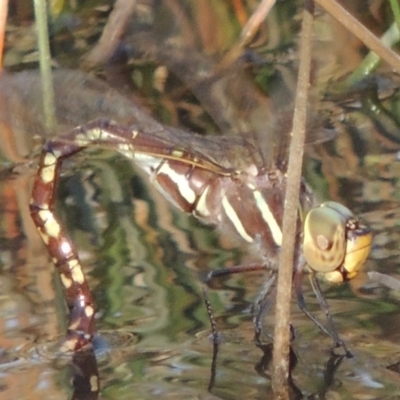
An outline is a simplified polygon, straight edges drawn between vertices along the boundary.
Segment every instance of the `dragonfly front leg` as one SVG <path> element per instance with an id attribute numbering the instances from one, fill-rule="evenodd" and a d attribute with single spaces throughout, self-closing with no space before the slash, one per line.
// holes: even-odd
<path id="1" fill-rule="evenodd" d="M 107 127 L 111 124 L 106 121 L 100 120 L 75 129 L 68 133 L 48 142 L 42 150 L 37 173 L 34 183 L 30 208 L 31 215 L 36 226 L 59 273 L 70 314 L 67 337 L 62 347 L 66 351 L 75 351 L 91 343 L 95 328 L 94 323 L 95 307 L 93 298 L 80 261 L 77 252 L 54 212 L 57 186 L 63 160 L 67 159 L 91 144 L 99 146 L 111 143 L 111 147 L 117 143 L 125 143 L 126 139 L 123 134 L 119 137 L 114 137 L 114 141 L 108 135 Z"/>
<path id="2" fill-rule="evenodd" d="M 312 321 L 317 325 L 319 329 L 330 337 L 331 337 L 337 347 L 341 347 L 344 351 L 347 358 L 352 358 L 352 353 L 347 349 L 346 345 L 342 340 L 339 335 L 337 331 L 331 314 L 330 315 L 329 307 L 326 300 L 322 294 L 320 286 L 314 272 L 310 272 L 310 280 L 315 295 L 321 308 L 325 314 L 327 320 L 328 326 L 326 327 L 319 322 L 307 309 L 301 286 L 302 278 L 302 272 L 296 271 L 293 278 L 295 291 L 298 305 L 301 311 Z"/>

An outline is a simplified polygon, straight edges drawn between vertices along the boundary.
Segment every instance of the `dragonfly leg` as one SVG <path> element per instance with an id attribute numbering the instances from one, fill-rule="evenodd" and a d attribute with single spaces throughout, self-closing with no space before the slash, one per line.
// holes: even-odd
<path id="1" fill-rule="evenodd" d="M 208 390 L 211 391 L 215 383 L 217 362 L 219 347 L 220 338 L 218 333 L 217 326 L 212 309 L 211 303 L 209 299 L 208 292 L 206 285 L 208 283 L 213 279 L 220 277 L 238 273 L 255 271 L 264 270 L 265 266 L 258 264 L 251 264 L 249 265 L 241 265 L 229 268 L 225 268 L 208 272 L 205 276 L 202 277 L 203 285 L 203 296 L 207 311 L 211 327 L 213 344 L 213 354 L 211 366 L 210 379 L 208 387 Z"/>
<path id="2" fill-rule="evenodd" d="M 207 273 L 202 279 L 205 284 L 209 283 L 213 279 L 224 276 L 230 275 L 247 272 L 253 272 L 266 270 L 267 266 L 257 263 L 253 263 L 255 264 L 241 265 L 235 266 L 227 268 L 217 269 L 219 270 L 213 270 Z"/>
<path id="3" fill-rule="evenodd" d="M 212 334 L 213 348 L 213 355 L 211 364 L 210 377 L 208 388 L 209 391 L 211 391 L 215 384 L 217 366 L 217 362 L 219 349 L 219 337 L 218 333 L 215 319 L 213 313 L 206 286 L 203 283 L 203 296 L 205 304 L 211 327 Z"/>
<path id="4" fill-rule="evenodd" d="M 269 277 L 264 281 L 263 285 L 260 290 L 256 300 L 254 304 L 253 311 L 253 318 L 255 329 L 255 333 L 254 340 L 257 346 L 261 348 L 264 346 L 260 336 L 263 332 L 263 320 L 271 308 L 274 303 L 276 296 L 276 289 L 274 285 L 276 280 L 276 271 L 270 271 Z M 272 339 L 272 338 L 267 332 L 266 336 Z"/>
<path id="5" fill-rule="evenodd" d="M 247 265 L 242 265 L 210 271 L 206 275 L 202 277 L 203 285 L 203 294 L 206 307 L 209 318 L 212 331 L 212 335 L 214 346 L 219 342 L 219 337 L 215 320 L 212 310 L 212 307 L 209 298 L 207 289 L 205 285 L 209 283 L 212 280 L 220 277 L 239 273 L 248 272 L 252 272 L 256 271 L 265 270 L 266 267 L 264 265 L 256 264 L 251 264 Z"/>
<path id="6" fill-rule="evenodd" d="M 203 297 L 205 304 L 211 327 L 212 337 L 214 347 L 218 346 L 219 342 L 219 337 L 217 327 L 212 308 L 210 300 L 209 301 L 208 291 L 205 285 L 203 283 Z"/>
<path id="7" fill-rule="evenodd" d="M 320 330 L 332 338 L 336 345 L 342 347 L 345 352 L 346 357 L 351 358 L 352 356 L 351 352 L 347 348 L 344 342 L 340 338 L 335 326 L 332 316 L 329 310 L 329 307 L 322 293 L 320 286 L 316 277 L 314 273 L 310 273 L 310 280 L 315 294 L 319 304 L 326 316 L 328 326 L 326 327 L 323 325 L 307 310 L 306 305 L 302 291 L 301 284 L 301 280 L 302 276 L 301 272 L 296 272 L 294 275 L 294 287 L 296 292 L 297 302 L 299 307 L 304 314 L 317 325 Z"/>
<path id="8" fill-rule="evenodd" d="M 273 302 L 274 293 L 268 294 L 275 281 L 276 275 L 274 271 L 270 271 L 271 275 L 265 282 L 257 297 L 253 311 L 255 327 L 255 342 L 259 344 L 259 340 L 262 330 L 262 320 L 270 308 Z M 210 271 L 203 279 L 203 283 L 206 284 L 213 279 L 220 277 L 239 273 L 248 272 L 263 271 L 268 270 L 268 265 L 258 264 L 260 263 L 253 263 L 255 264 L 242 265 Z M 219 339 L 215 319 L 213 315 L 211 306 L 205 286 L 203 286 L 204 297 L 209 317 L 212 330 L 212 334 L 214 345 L 217 345 Z"/>

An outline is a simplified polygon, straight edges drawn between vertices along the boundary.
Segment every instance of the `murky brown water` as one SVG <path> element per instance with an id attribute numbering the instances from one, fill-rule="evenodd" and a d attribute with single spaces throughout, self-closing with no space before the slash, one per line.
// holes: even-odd
<path id="1" fill-rule="evenodd" d="M 68 165 L 59 189 L 59 213 L 84 263 L 98 305 L 96 352 L 100 377 L 101 399 L 197 398 L 206 399 L 270 399 L 270 374 L 262 353 L 253 343 L 254 330 L 251 315 L 251 307 L 264 278 L 263 274 L 253 273 L 227 277 L 211 283 L 209 294 L 221 338 L 214 377 L 211 372 L 213 349 L 210 339 L 210 328 L 199 277 L 199 272 L 242 262 L 240 251 L 232 248 L 211 229 L 169 207 L 167 203 L 127 160 L 104 151 L 77 157 Z M 0 226 L 1 260 L 0 289 L 0 399 L 45 399 L 96 398 L 80 393 L 73 395 L 72 378 L 76 379 L 83 364 L 57 357 L 54 345 L 62 337 L 67 321 L 58 278 L 30 218 L 28 208 L 35 162 L 32 155 L 32 165 L 18 165 L 5 159 L 0 177 Z M 293 305 L 292 323 L 297 332 L 293 347 L 297 360 L 293 373 L 294 397 L 341 399 L 395 399 L 400 391 L 400 374 L 387 367 L 400 362 L 400 294 L 361 278 L 350 285 L 323 287 L 340 334 L 354 355 L 353 359 L 342 359 L 331 355 L 332 342 Z M 341 201 L 363 217 L 374 231 L 374 246 L 366 268 L 399 277 L 400 228 L 399 187 L 400 166 L 397 143 L 388 146 L 368 112 L 352 112 L 334 144 L 319 145 L 307 162 L 307 174 L 319 197 Z M 311 310 L 323 320 L 311 289 L 305 281 L 305 296 Z M 18 144 L 37 128 L 24 126 L 26 119 L 16 117 L 23 139 L 19 135 Z M 156 98 L 153 102 L 162 116 L 169 104 L 168 100 Z M 279 10 L 271 21 L 284 21 L 290 11 Z M 385 107 L 395 110 L 398 103 L 395 95 Z M 210 121 L 199 119 L 196 128 L 209 127 Z M 195 113 L 197 109 L 186 98 L 181 102 Z M 212 376 L 215 381 L 211 392 L 207 389 Z M 65 124 L 77 124 L 73 115 Z M 169 120 L 173 122 L 178 113 L 171 112 Z M 88 109 L 97 104 L 90 97 Z M 282 36 L 286 33 L 286 25 L 281 23 Z M 268 319 L 272 332 L 273 315 Z M 207 12 L 215 19 L 218 12 Z M 99 115 L 90 111 L 90 119 Z M 92 38 L 85 30 L 81 35 Z M 223 124 L 229 113 L 218 122 Z M 83 108 L 81 100 L 75 102 Z"/>

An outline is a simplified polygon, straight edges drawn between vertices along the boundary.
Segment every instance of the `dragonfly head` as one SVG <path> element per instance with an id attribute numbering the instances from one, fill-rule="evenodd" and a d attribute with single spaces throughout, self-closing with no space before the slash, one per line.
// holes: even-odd
<path id="1" fill-rule="evenodd" d="M 333 283 L 338 283 L 352 279 L 358 274 L 370 252 L 372 240 L 372 234 L 369 228 L 360 222 L 348 208 L 336 202 L 329 201 L 324 203 L 310 211 L 305 219 L 304 228 L 303 250 L 305 259 L 312 271 L 324 274 L 325 279 Z"/>

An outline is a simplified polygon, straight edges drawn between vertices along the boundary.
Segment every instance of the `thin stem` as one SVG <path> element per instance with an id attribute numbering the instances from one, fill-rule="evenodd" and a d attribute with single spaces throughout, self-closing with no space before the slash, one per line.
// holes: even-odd
<path id="1" fill-rule="evenodd" d="M 232 65 L 232 63 L 236 61 L 243 53 L 243 50 L 247 44 L 248 45 L 257 33 L 259 29 L 261 24 L 265 19 L 269 12 L 276 2 L 276 0 L 262 0 L 258 7 L 253 13 L 243 28 L 239 40 L 236 44 L 226 55 L 220 64 L 218 70 L 222 71 L 226 68 Z"/>
<path id="2" fill-rule="evenodd" d="M 279 263 L 275 323 L 273 361 L 274 370 L 272 384 L 275 399 L 289 399 L 289 387 L 288 383 L 289 371 L 290 327 L 290 308 L 294 259 L 296 240 L 296 232 L 298 213 L 298 203 L 304 148 L 308 93 L 311 62 L 311 48 L 313 13 L 313 1 L 306 1 L 303 16 L 299 55 L 300 60 L 293 121 L 293 135 L 290 146 L 288 174 L 283 222 L 283 237 Z"/>
<path id="3" fill-rule="evenodd" d="M 239 44 L 242 48 L 249 43 L 254 37 L 258 31 L 261 24 L 265 19 L 271 9 L 274 5 L 276 1 L 274 0 L 263 0 L 259 5 L 255 11 L 251 16 L 243 28 L 241 34 Z"/>
<path id="4" fill-rule="evenodd" d="M 400 6 L 398 0 L 390 0 L 390 3 L 391 7 L 395 22 L 397 26 L 397 28 L 400 32 Z"/>
<path id="5" fill-rule="evenodd" d="M 347 78 L 345 82 L 346 86 L 351 86 L 358 82 L 367 76 L 378 67 L 382 59 L 375 53 L 371 51 L 366 56 L 361 63 L 353 73 Z M 399 41 L 400 37 L 400 32 L 396 23 L 392 23 L 388 30 L 382 35 L 381 40 L 382 44 L 388 46 L 392 46 Z"/>
<path id="6" fill-rule="evenodd" d="M 43 109 L 45 120 L 45 125 L 48 132 L 54 131 L 56 126 L 54 100 L 54 93 L 51 66 L 51 58 L 49 40 L 46 0 L 34 0 L 34 6 L 36 26 L 38 38 L 39 58 L 42 87 Z"/>
<path id="7" fill-rule="evenodd" d="M 387 62 L 396 72 L 400 73 L 400 58 L 398 54 L 382 43 L 382 41 L 378 38 L 355 18 L 337 2 L 332 0 L 315 0 L 315 1 L 361 41 L 372 51 L 376 53 L 381 58 Z"/>
<path id="8" fill-rule="evenodd" d="M 6 24 L 8 9 L 8 0 L 0 0 L 0 70 L 2 69 L 3 65 L 2 66 L 3 58 L 4 43 L 5 37 Z"/>
<path id="9" fill-rule="evenodd" d="M 121 40 L 129 20 L 135 9 L 137 4 L 137 0 L 116 0 L 114 3 L 113 9 L 108 19 L 107 23 L 97 44 L 84 59 L 83 64 L 85 68 L 90 69 L 102 63 L 105 63 L 111 57 Z"/>

